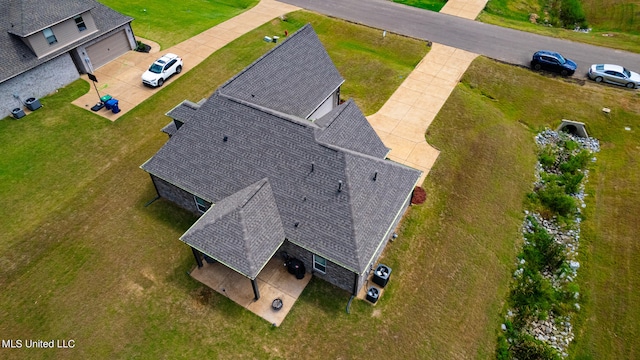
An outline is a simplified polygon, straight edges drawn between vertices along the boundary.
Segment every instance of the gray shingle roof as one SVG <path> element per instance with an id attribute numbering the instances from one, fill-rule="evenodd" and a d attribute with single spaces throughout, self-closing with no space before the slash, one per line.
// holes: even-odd
<path id="1" fill-rule="evenodd" d="M 121 14 L 93 0 L 54 0 L 50 1 L 34 0 L 0 0 L 0 42 L 0 78 L 1 83 L 56 57 L 82 44 L 92 40 L 114 29 L 131 22 L 133 18 Z M 38 59 L 29 47 L 22 42 L 19 36 L 24 36 L 79 14 L 89 8 L 98 28 L 98 32 L 62 48 L 50 55 Z"/>
<path id="2" fill-rule="evenodd" d="M 200 102 L 196 103 L 186 100 L 181 103 L 170 110 L 165 114 L 173 119 L 183 123 L 187 122 L 189 119 L 206 99 L 202 99 Z M 178 127 L 174 120 L 169 123 L 164 127 L 163 126 L 162 132 L 166 133 L 172 137 L 178 129 Z"/>
<path id="3" fill-rule="evenodd" d="M 9 19 L 12 25 L 8 30 L 9 32 L 19 36 L 24 37 L 87 11 L 95 7 L 96 3 L 90 0 L 49 0 L 45 1 L 39 0 L 9 0 L 10 4 L 9 9 Z"/>
<path id="4" fill-rule="evenodd" d="M 314 137 L 319 127 L 312 122 L 267 112 L 264 109 L 215 93 L 194 115 L 149 161 L 141 166 L 144 170 L 199 196 L 215 204 L 261 179 L 269 179 L 287 239 L 346 268 L 359 272 L 365 269 L 420 175 L 419 171 L 388 161 L 320 142 Z M 338 191 L 341 181 L 343 190 Z"/>
<path id="5" fill-rule="evenodd" d="M 188 100 L 184 100 L 184 101 L 167 112 L 166 115 L 181 122 L 185 123 L 190 118 L 206 99 L 202 99 L 200 102 L 196 103 Z"/>
<path id="6" fill-rule="evenodd" d="M 140 167 L 146 171 L 202 198 L 214 204 L 210 212 L 224 202 L 221 212 L 226 212 L 228 198 L 235 196 L 251 185 L 266 178 L 271 188 L 285 236 L 289 241 L 357 273 L 364 272 L 403 208 L 420 175 L 419 171 L 384 159 L 386 149 L 355 104 L 349 101 L 315 122 L 283 113 L 281 108 L 273 110 L 246 101 L 247 97 L 237 98 L 218 90 L 192 114 L 189 119 L 151 159 Z M 287 42 L 295 49 L 305 48 L 295 42 L 308 43 L 304 37 L 292 36 Z M 272 58 L 267 56 L 259 62 L 280 61 L 279 55 Z M 301 78 L 301 87 L 305 87 L 305 79 Z M 308 34 L 310 27 L 306 27 L 303 34 Z"/>
<path id="7" fill-rule="evenodd" d="M 164 127 L 163 127 L 161 131 L 169 135 L 169 136 L 173 136 L 176 132 L 178 130 L 176 125 L 174 121 L 172 121 L 169 123 Z"/>
<path id="8" fill-rule="evenodd" d="M 314 123 L 322 128 L 315 134 L 318 141 L 334 145 L 379 158 L 384 158 L 389 151 L 372 127 L 353 101 L 349 100 L 334 109 L 321 118 L 316 120 Z"/>
<path id="9" fill-rule="evenodd" d="M 344 81 L 315 33 L 310 25 L 306 25 L 288 38 L 220 87 L 219 91 L 224 94 L 288 114 L 306 118 L 324 101 L 326 97 L 340 86 Z"/>
<path id="10" fill-rule="evenodd" d="M 262 269 L 284 241 L 285 236 L 275 199 L 267 179 L 262 179 L 220 201 L 202 216 L 180 239 L 185 242 L 251 279 L 255 279 Z"/>

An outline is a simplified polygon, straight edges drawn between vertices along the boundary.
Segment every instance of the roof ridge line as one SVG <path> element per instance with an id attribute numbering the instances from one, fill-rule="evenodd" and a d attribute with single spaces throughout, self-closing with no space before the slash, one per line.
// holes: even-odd
<path id="1" fill-rule="evenodd" d="M 251 187 L 260 183 L 255 191 L 253 191 L 251 195 L 247 198 L 243 200 L 241 205 L 239 205 L 238 209 L 242 210 L 247 203 L 252 200 L 255 196 L 264 186 L 265 185 L 269 183 L 267 178 L 266 177 L 257 181 L 252 184 L 249 185 L 244 189 Z M 242 189 L 238 191 L 240 191 L 245 190 L 243 189 Z"/>
<path id="2" fill-rule="evenodd" d="M 266 57 L 280 47 L 285 44 L 290 39 L 294 37 L 300 33 L 307 28 L 311 27 L 311 23 L 307 23 L 295 32 L 289 36 L 281 43 L 271 49 L 265 53 L 261 56 L 224 83 L 218 88 L 218 92 L 219 91 L 236 80 L 239 77 L 260 62 Z"/>
<path id="3" fill-rule="evenodd" d="M 263 112 L 283 119 L 295 124 L 306 127 L 315 128 L 319 128 L 319 126 L 310 121 L 306 119 L 301 118 L 294 115 L 288 114 L 253 103 L 247 101 L 221 92 L 219 90 L 215 92 L 220 96 L 231 101 L 235 102 L 240 104 Z"/>

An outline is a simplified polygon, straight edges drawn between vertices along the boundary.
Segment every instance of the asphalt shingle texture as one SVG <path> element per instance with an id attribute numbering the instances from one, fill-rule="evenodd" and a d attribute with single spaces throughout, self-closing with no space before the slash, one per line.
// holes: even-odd
<path id="1" fill-rule="evenodd" d="M 255 279 L 259 273 L 283 242 L 285 236 L 277 206 L 270 185 L 265 178 L 251 185 L 222 200 L 205 213 L 180 239 L 185 242 L 251 279 Z"/>
<path id="2" fill-rule="evenodd" d="M 205 217 L 211 212 L 230 214 L 227 209 L 238 201 L 228 200 L 255 184 L 265 180 L 270 187 L 286 239 L 341 266 L 358 273 L 365 271 L 394 222 L 401 213 L 420 175 L 420 171 L 384 159 L 387 150 L 353 102 L 343 104 L 315 122 L 275 109 L 270 109 L 234 96 L 224 91 L 217 91 L 192 114 L 188 120 L 152 158 L 141 166 L 144 170 L 202 198 L 214 204 Z M 308 25 L 287 41 L 294 49 L 305 48 L 293 42 L 309 43 L 309 38 L 318 40 Z M 316 59 L 317 67 L 333 67 L 330 58 Z M 241 237 L 238 227 L 232 228 L 224 222 L 223 227 L 235 237 Z M 245 227 L 260 233 L 267 224 L 256 222 L 253 227 Z M 259 62 L 280 61 L 276 58 L 263 57 Z M 233 258 L 232 254 L 222 252 L 220 256 Z M 317 96 L 317 104 L 321 103 L 325 96 Z M 217 217 L 206 221 L 220 222 Z M 233 221 L 238 222 L 243 220 L 236 216 Z M 274 208 L 268 207 L 271 215 Z M 221 203 L 222 209 L 215 210 Z"/>
<path id="3" fill-rule="evenodd" d="M 341 85 L 344 81 L 311 26 L 307 24 L 295 33 L 286 38 L 283 43 L 274 48 L 220 87 L 219 92 L 258 105 L 288 114 L 306 118 L 316 109 L 324 99 Z"/>
<path id="4" fill-rule="evenodd" d="M 337 107 L 315 122 L 321 129 L 316 136 L 318 141 L 335 145 L 340 147 L 376 157 L 381 158 L 385 157 L 389 150 L 384 144 L 368 121 L 354 102 L 350 100 Z"/>

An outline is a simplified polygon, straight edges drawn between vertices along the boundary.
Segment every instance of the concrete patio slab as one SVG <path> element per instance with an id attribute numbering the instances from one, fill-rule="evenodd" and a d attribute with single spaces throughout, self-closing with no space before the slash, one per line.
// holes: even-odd
<path id="1" fill-rule="evenodd" d="M 276 326 L 281 324 L 312 277 L 311 273 L 306 273 L 304 279 L 298 279 L 287 271 L 282 260 L 278 258 L 272 258 L 258 275 L 257 280 L 260 297 L 256 302 L 250 279 L 219 263 L 210 264 L 205 262 L 201 268 L 196 267 L 190 273 L 192 277 L 212 289 Z M 275 299 L 281 299 L 283 304 L 282 309 L 276 310 L 271 306 Z"/>

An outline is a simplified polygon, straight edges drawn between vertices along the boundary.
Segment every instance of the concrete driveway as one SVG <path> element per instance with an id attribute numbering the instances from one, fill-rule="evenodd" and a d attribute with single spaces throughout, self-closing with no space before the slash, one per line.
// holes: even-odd
<path id="1" fill-rule="evenodd" d="M 95 71 L 94 74 L 98 80 L 97 87 L 100 96 L 108 94 L 119 101 L 120 112 L 115 114 L 105 109 L 99 110 L 96 114 L 114 121 L 163 88 L 150 88 L 142 85 L 141 74 L 162 54 L 170 52 L 177 54 L 183 58 L 184 64 L 182 73 L 174 76 L 167 81 L 168 84 L 197 65 L 216 51 L 235 39 L 277 17 L 299 9 L 294 6 L 272 0 L 261 0 L 259 4 L 245 12 L 183 42 L 167 49 L 160 50 L 158 45 L 143 39 L 138 39 L 152 46 L 151 52 L 147 54 L 131 51 Z M 99 101 L 99 97 L 92 85 L 92 89 L 88 93 L 72 102 L 72 103 L 89 111 Z M 81 77 L 89 82 L 87 75 Z"/>
<path id="2" fill-rule="evenodd" d="M 393 160 L 423 171 L 419 184 L 423 182 L 439 155 L 439 151 L 428 144 L 425 139 L 426 131 L 470 64 L 477 55 L 472 53 L 438 44 L 433 44 L 431 50 L 416 67 L 378 112 L 367 118 L 385 144 L 391 151 L 388 157 Z"/>

